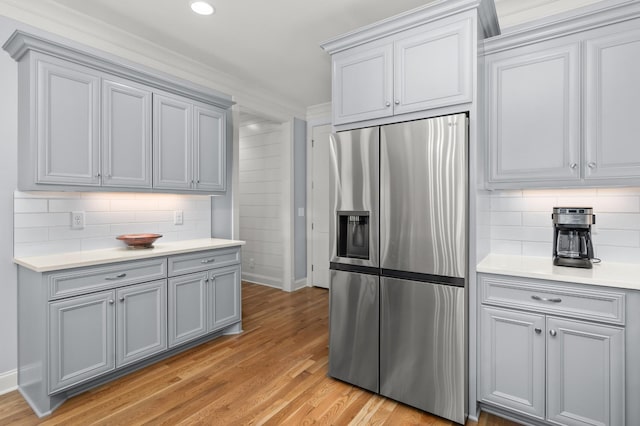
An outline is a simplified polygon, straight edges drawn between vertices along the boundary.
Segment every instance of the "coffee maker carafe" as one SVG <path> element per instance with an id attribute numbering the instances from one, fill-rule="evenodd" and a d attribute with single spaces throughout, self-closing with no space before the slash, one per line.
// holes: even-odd
<path id="1" fill-rule="evenodd" d="M 594 258 L 593 247 L 591 237 L 591 225 L 595 223 L 595 216 L 592 208 L 554 207 L 552 216 L 554 227 L 554 239 L 553 258 L 554 265 L 584 268 L 592 268 L 592 259 Z"/>

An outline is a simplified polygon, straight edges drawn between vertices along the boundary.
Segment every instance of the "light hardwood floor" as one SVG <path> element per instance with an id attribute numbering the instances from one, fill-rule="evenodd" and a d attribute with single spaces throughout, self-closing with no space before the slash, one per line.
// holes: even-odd
<path id="1" fill-rule="evenodd" d="M 235 425 L 253 424 L 288 425 L 324 424 L 337 425 L 406 425 L 410 424 L 449 425 L 453 423 L 327 377 L 328 311 L 328 295 L 326 290 L 311 287 L 292 293 L 243 282 L 243 334 L 222 337 L 70 399 L 49 417 L 39 420 L 16 391 L 0 397 L 0 425 L 85 425 L 98 424 L 121 425 L 174 425 L 178 424 Z M 508 426 L 514 423 L 483 413 L 479 426 L 490 425 Z"/>

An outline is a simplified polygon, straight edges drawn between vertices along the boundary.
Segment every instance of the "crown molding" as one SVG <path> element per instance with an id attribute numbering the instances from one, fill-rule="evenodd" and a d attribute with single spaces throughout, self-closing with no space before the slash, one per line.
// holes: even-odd
<path id="1" fill-rule="evenodd" d="M 408 11 L 354 30 L 323 42 L 319 45 L 327 52 L 332 54 L 369 42 L 401 32 L 406 30 L 470 10 L 477 10 L 481 21 L 481 25 L 485 37 L 490 37 L 499 34 L 499 27 L 493 0 L 437 0 L 437 1 Z"/>
<path id="2" fill-rule="evenodd" d="M 640 17 L 640 3 L 636 0 L 607 0 L 590 5 L 537 20 L 524 24 L 508 28 L 502 35 L 484 40 L 482 48 L 485 55 L 495 53 L 517 47 L 535 43 L 592 29 Z"/>
<path id="3" fill-rule="evenodd" d="M 0 0 L 0 14 L 14 22 L 16 28 L 48 40 L 52 40 L 83 51 L 87 50 L 117 62 L 124 62 L 136 68 L 160 74 L 169 79 L 176 78 L 188 81 L 203 87 L 208 91 L 220 94 L 231 94 L 233 100 L 243 106 L 247 106 L 254 110 L 271 114 L 285 119 L 294 116 L 304 117 L 306 106 L 282 97 L 281 95 L 256 86 L 254 82 L 248 82 L 189 57 L 119 28 L 56 3 L 44 0 L 36 5 L 32 2 L 21 0 Z M 81 44 L 75 40 L 82 40 Z"/>

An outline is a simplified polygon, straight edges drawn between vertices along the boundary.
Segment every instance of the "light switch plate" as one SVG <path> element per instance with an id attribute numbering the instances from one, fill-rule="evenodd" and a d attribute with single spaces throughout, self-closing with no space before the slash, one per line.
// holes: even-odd
<path id="1" fill-rule="evenodd" d="M 299 207 L 298 210 L 298 216 L 300 217 L 304 217 L 305 215 L 305 208 L 303 207 Z"/>

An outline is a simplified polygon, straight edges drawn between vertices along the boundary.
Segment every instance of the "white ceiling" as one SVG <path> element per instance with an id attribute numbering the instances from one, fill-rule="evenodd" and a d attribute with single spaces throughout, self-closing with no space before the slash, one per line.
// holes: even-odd
<path id="1" fill-rule="evenodd" d="M 278 97 L 280 101 L 300 108 L 330 101 L 330 58 L 319 46 L 320 42 L 367 24 L 428 3 L 434 0 L 273 0 L 210 0 L 216 9 L 216 14 L 207 17 L 199 16 L 190 11 L 189 0 L 22 0 L 32 7 L 45 6 L 61 6 L 99 20 L 186 56 L 204 64 L 245 81 L 251 86 L 260 87 Z M 494 0 L 502 28 L 595 2 L 596 0 Z"/>

